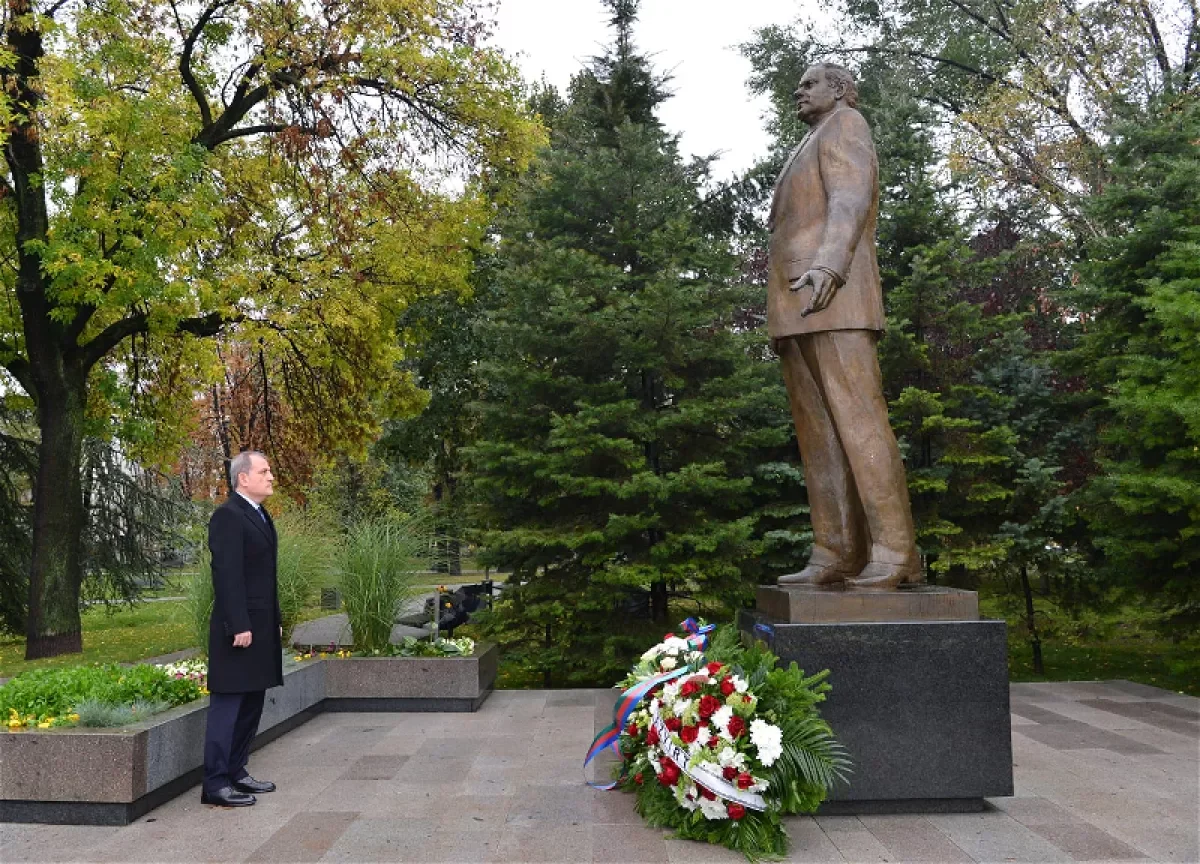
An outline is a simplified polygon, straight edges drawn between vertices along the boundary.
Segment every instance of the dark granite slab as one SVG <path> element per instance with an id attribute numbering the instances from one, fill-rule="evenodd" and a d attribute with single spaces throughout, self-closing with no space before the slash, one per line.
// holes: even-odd
<path id="1" fill-rule="evenodd" d="M 956 800 L 964 811 L 978 809 L 981 798 L 1013 795 L 1011 735 L 1005 623 L 998 620 L 818 624 L 783 624 L 753 612 L 743 612 L 739 620 L 742 631 L 765 641 L 784 662 L 794 661 L 809 674 L 830 668 L 832 692 L 820 709 L 855 762 L 850 784 L 833 789 L 830 798 L 840 812 L 852 812 L 854 802 L 871 802 L 871 813 L 890 806 L 898 813 L 913 808 L 904 802 L 939 802 L 938 809 L 951 809 Z"/>

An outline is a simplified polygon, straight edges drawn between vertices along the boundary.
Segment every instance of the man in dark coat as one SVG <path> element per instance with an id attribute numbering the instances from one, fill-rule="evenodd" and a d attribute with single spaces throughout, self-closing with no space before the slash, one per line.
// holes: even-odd
<path id="1" fill-rule="evenodd" d="M 262 453 L 246 450 L 230 461 L 230 477 L 233 494 L 211 515 L 208 537 L 215 602 L 210 622 L 208 680 L 210 700 L 205 733 L 202 803 L 223 806 L 247 806 L 255 803 L 254 794 L 274 791 L 275 785 L 253 779 L 246 770 L 250 747 L 260 721 L 266 689 L 283 684 L 281 615 L 276 588 L 277 539 L 274 524 L 261 503 L 273 493 L 273 479 L 268 461 Z"/>

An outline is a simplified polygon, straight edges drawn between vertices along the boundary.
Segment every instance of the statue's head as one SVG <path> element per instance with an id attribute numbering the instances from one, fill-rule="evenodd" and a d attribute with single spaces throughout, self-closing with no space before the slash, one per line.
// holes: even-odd
<path id="1" fill-rule="evenodd" d="M 804 122 L 813 125 L 840 107 L 857 107 L 857 88 L 852 74 L 845 68 L 834 64 L 819 63 L 811 66 L 805 71 L 794 93 L 798 114 Z"/>

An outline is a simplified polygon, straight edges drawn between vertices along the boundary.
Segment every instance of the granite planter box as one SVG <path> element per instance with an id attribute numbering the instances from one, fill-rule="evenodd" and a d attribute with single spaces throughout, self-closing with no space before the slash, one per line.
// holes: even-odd
<path id="1" fill-rule="evenodd" d="M 465 712 L 475 711 L 491 691 L 497 675 L 499 651 L 494 644 L 479 643 L 474 655 L 463 657 L 367 657 L 333 658 L 326 661 L 326 701 L 323 706 L 326 711 L 376 711 Z"/>
<path id="2" fill-rule="evenodd" d="M 207 698 L 156 715 L 141 723 L 110 729 L 67 728 L 0 734 L 0 821 L 69 824 L 127 824 L 195 784 L 201 778 Z M 283 686 L 268 690 L 256 746 L 261 746 L 317 714 L 324 695 L 325 667 L 321 662 L 286 668 Z"/>
<path id="3" fill-rule="evenodd" d="M 142 723 L 111 729 L 64 728 L 0 734 L 0 822 L 34 822 L 58 824 L 126 825 L 198 783 L 202 774 L 204 728 L 207 698 L 157 715 Z M 497 671 L 498 651 L 495 645 L 479 644 L 472 657 L 436 658 L 328 658 L 285 667 L 283 686 L 268 690 L 255 748 L 266 744 L 324 711 L 475 711 L 491 692 Z"/>

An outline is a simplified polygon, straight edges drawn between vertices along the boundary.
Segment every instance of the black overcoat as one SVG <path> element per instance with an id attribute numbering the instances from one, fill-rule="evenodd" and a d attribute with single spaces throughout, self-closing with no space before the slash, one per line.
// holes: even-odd
<path id="1" fill-rule="evenodd" d="M 213 514 L 209 523 L 208 543 L 211 556 L 214 605 L 209 632 L 208 690 L 217 693 L 239 693 L 261 691 L 283 684 L 280 628 L 281 619 L 276 584 L 277 538 L 273 523 L 264 509 L 265 520 L 248 500 L 234 492 Z M 246 648 L 233 648 L 233 635 L 247 630 L 252 632 L 252 644 Z"/>

